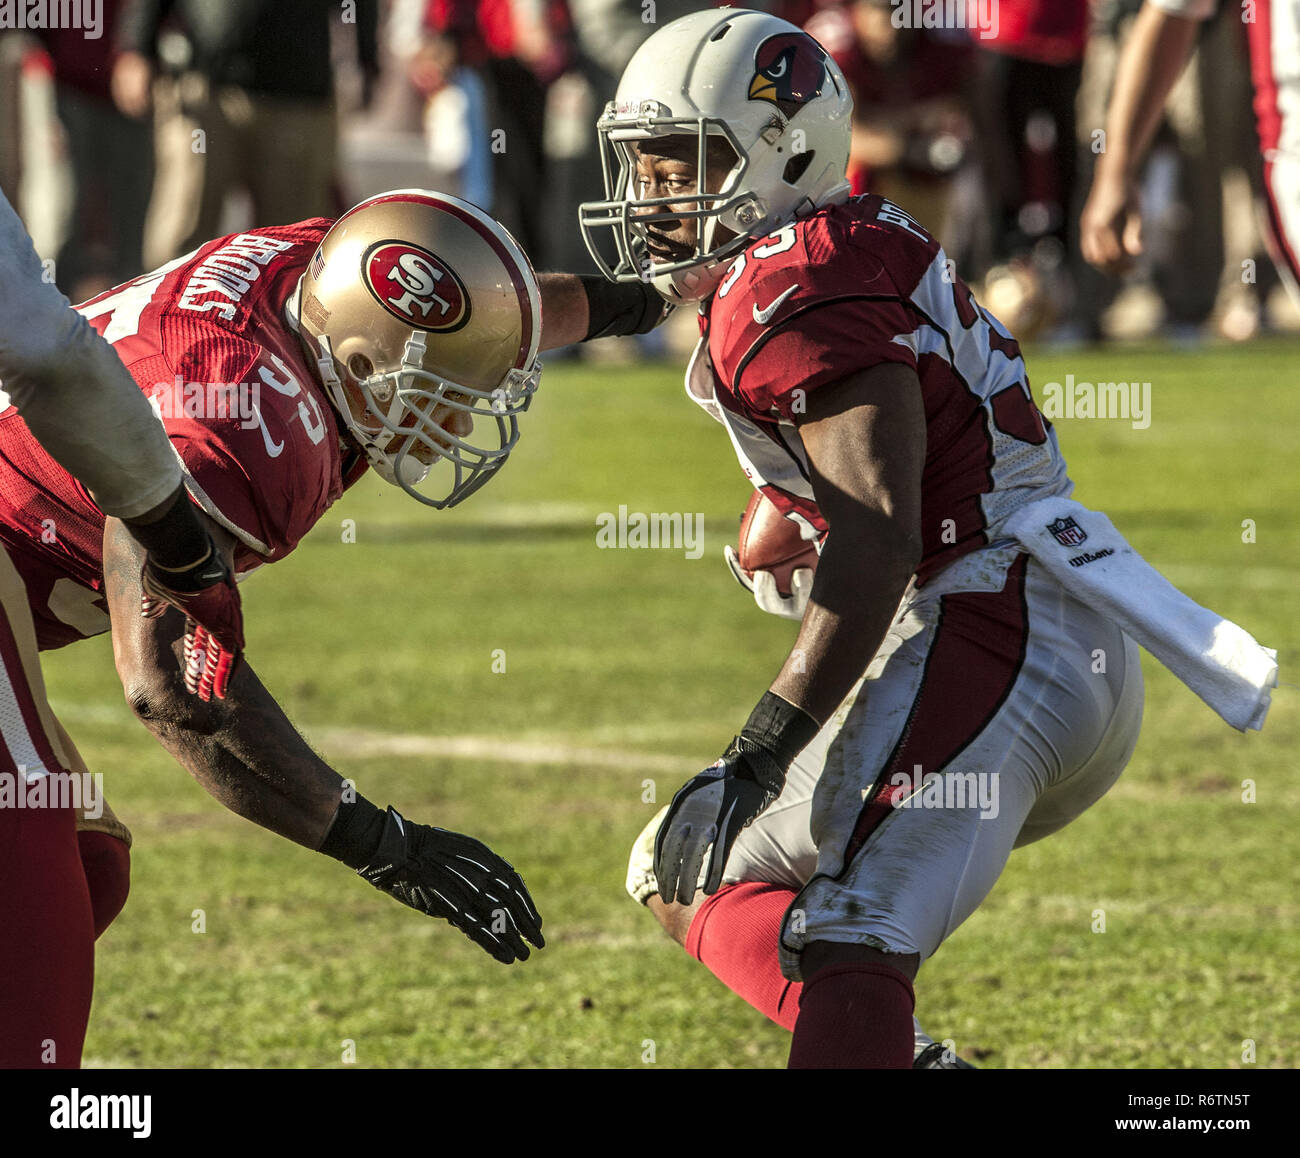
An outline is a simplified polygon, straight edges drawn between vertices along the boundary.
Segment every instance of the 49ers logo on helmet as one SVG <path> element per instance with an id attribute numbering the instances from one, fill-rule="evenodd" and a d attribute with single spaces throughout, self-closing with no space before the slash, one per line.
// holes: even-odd
<path id="1" fill-rule="evenodd" d="M 825 52 L 815 40 L 806 34 L 793 32 L 775 35 L 761 42 L 755 52 L 755 73 L 751 79 L 748 95 L 749 99 L 762 99 L 777 105 L 787 118 L 792 117 L 800 107 L 819 96 L 826 77 Z"/>
<path id="2" fill-rule="evenodd" d="M 371 246 L 363 260 L 364 279 L 370 291 L 387 311 L 413 327 L 429 331 L 446 332 L 458 330 L 469 321 L 471 309 L 469 297 L 462 281 L 451 267 L 431 252 L 408 242 L 387 239 Z"/>

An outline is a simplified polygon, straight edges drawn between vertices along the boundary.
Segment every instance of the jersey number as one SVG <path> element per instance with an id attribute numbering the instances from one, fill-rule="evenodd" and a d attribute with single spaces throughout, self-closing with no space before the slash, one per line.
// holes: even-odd
<path id="1" fill-rule="evenodd" d="M 751 254 L 757 259 L 768 258 L 787 251 L 795 245 L 797 239 L 794 225 L 787 225 L 769 235 L 769 240 L 753 249 Z M 746 268 L 747 255 L 743 252 L 732 265 L 717 291 L 719 297 L 725 297 Z"/>
<path id="2" fill-rule="evenodd" d="M 305 392 L 284 363 L 272 353 L 269 358 L 282 376 L 282 381 L 268 368 L 261 367 L 258 372 L 262 382 L 284 396 L 298 399 L 297 414 L 311 442 L 318 445 L 324 439 L 327 428 L 316 399 L 309 393 Z"/>
<path id="3" fill-rule="evenodd" d="M 135 279 L 116 291 L 76 308 L 90 322 L 108 314 L 109 320 L 102 335 L 110 344 L 138 334 L 141 317 L 166 275 L 191 259 L 196 250 L 168 263 L 151 273 Z"/>

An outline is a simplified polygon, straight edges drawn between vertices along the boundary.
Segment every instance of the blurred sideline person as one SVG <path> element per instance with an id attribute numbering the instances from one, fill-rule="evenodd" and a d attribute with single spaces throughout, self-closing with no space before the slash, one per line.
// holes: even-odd
<path id="1" fill-rule="evenodd" d="M 144 230 L 153 177 L 153 140 L 148 124 L 122 113 L 112 100 L 110 83 L 115 52 L 115 32 L 126 0 L 108 0 L 103 12 L 103 36 L 87 37 L 80 28 L 63 26 L 37 32 L 51 62 L 58 119 L 62 127 L 73 201 L 66 233 L 56 260 L 57 285 L 74 301 L 83 300 L 142 272 Z"/>
<path id="2" fill-rule="evenodd" d="M 728 987 L 792 1033 L 792 1068 L 955 1068 L 916 1036 L 913 981 L 919 968 L 989 894 L 1013 848 L 1057 832 L 1103 796 L 1125 768 L 1140 731 L 1144 687 L 1132 630 L 1190 681 L 1221 667 L 1191 644 L 1186 665 L 1146 617 L 1144 582 L 1163 583 L 1099 513 L 1078 505 L 1056 437 L 1034 404 L 1018 343 L 956 277 L 938 243 L 907 211 L 875 194 L 851 198 L 845 177 L 853 112 L 843 76 L 815 40 L 782 20 L 742 9 L 696 13 L 660 30 L 635 54 L 598 126 L 607 154 L 605 201 L 584 204 L 580 223 L 589 236 L 609 229 L 620 259 L 605 271 L 615 281 L 651 280 L 669 300 L 699 302 L 701 339 L 687 371 L 687 394 L 725 427 L 746 477 L 821 549 L 810 596 L 780 609 L 802 625 L 791 653 L 722 757 L 686 783 L 634 844 L 627 891 Z M 1237 637 L 1252 666 L 1213 707 L 1237 728 L 1261 726 L 1278 665 L 1247 634 L 1173 592 L 1170 620 L 1192 614 Z"/>
<path id="3" fill-rule="evenodd" d="M 148 266 L 165 262 L 210 239 L 218 230 L 227 193 L 243 187 L 251 195 L 254 220 L 277 225 L 337 211 L 334 190 L 337 134 L 330 32 L 343 9 L 325 0 L 127 0 L 120 18 L 117 56 L 111 83 L 116 105 L 127 115 L 145 118 L 156 100 L 156 173 L 145 238 L 145 259 Z M 354 24 L 356 54 L 367 88 L 377 72 L 377 0 L 356 0 Z M 187 59 L 164 66 L 159 44 L 170 19 L 181 39 Z"/>
<path id="4" fill-rule="evenodd" d="M 85 370 L 71 339 L 117 355 L 153 428 L 158 426 L 146 398 L 158 408 L 177 468 L 227 569 L 239 575 L 287 556 L 327 508 L 369 468 L 436 510 L 459 504 L 496 475 L 513 449 L 540 378 L 539 348 L 653 327 L 665 306 L 654 289 L 557 274 L 538 279 L 514 240 L 482 211 L 453 197 L 407 189 L 368 199 L 335 222 L 317 219 L 224 237 L 69 311 L 67 364 L 50 348 L 42 362 Z M 115 661 L 127 702 L 163 746 L 223 805 L 259 825 L 347 864 L 380 890 L 422 913 L 447 920 L 504 964 L 529 957 L 527 942 L 542 947 L 541 921 L 521 879 L 505 861 L 474 839 L 413 822 L 358 795 L 305 743 L 247 663 L 233 670 L 224 700 L 187 696 L 172 656 L 175 616 L 141 617 L 143 551 L 120 519 L 98 507 L 10 409 L 0 415 L 1 652 L 21 717 L 6 724 L 0 757 L 12 799 L 16 779 L 65 779 L 87 768 L 47 704 L 36 653 L 112 629 Z M 128 890 L 127 830 L 106 810 L 94 822 L 96 841 L 79 847 L 72 801 L 0 809 L 0 977 L 0 1067 L 77 1066 L 80 1060 L 92 993 L 93 941 L 120 910 Z M 41 534 L 46 519 L 57 522 L 57 542 Z"/>
<path id="5" fill-rule="evenodd" d="M 938 236 L 945 236 L 955 176 L 969 155 L 974 135 L 970 89 L 977 53 L 962 32 L 899 27 L 893 22 L 897 7 L 888 0 L 853 0 L 821 9 L 808 20 L 805 30 L 826 49 L 844 74 L 853 102 L 853 128 L 848 175 L 854 194 L 873 192 L 908 205 L 913 215 Z"/>
<path id="6" fill-rule="evenodd" d="M 1092 186 L 1079 223 L 1083 257 L 1105 273 L 1125 272 L 1143 250 L 1141 207 L 1137 191 L 1141 162 L 1160 123 L 1165 101 L 1191 54 L 1203 22 L 1214 15 L 1218 0 L 1146 0 L 1123 48 L 1106 126 L 1106 150 L 1097 160 Z M 1296 110 L 1300 89 L 1300 7 L 1290 0 L 1260 0 L 1252 9 L 1254 19 L 1247 23 L 1258 135 L 1264 170 L 1263 184 L 1272 237 L 1268 239 L 1270 251 L 1292 299 L 1300 306 L 1300 119 Z"/>

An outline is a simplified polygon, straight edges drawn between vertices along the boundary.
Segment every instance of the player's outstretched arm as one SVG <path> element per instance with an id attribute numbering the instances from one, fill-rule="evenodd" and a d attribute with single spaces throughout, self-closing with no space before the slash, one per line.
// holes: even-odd
<path id="1" fill-rule="evenodd" d="M 1160 123 L 1166 99 L 1187 62 L 1199 29 L 1199 20 L 1166 12 L 1147 1 L 1135 20 L 1121 53 L 1106 123 L 1104 146 L 1098 157 L 1092 186 L 1080 220 L 1080 245 L 1084 259 L 1108 273 L 1124 272 L 1142 250 L 1140 208 L 1137 195 L 1137 177 L 1142 159 Z"/>
<path id="2" fill-rule="evenodd" d="M 546 350 L 598 338 L 646 333 L 662 322 L 672 310 L 667 302 L 649 283 L 611 283 L 601 276 L 566 273 L 541 273 L 538 278 L 543 320 L 540 348 Z"/>
<path id="3" fill-rule="evenodd" d="M 920 484 L 927 441 L 920 385 L 912 368 L 886 363 L 810 393 L 800 432 L 809 460 L 815 499 L 830 527 L 797 641 L 783 668 L 721 760 L 687 783 L 676 795 L 656 839 L 655 870 L 662 900 L 690 904 L 703 868 L 705 893 L 717 891 L 734 838 L 781 793 L 789 767 L 862 675 L 883 640 L 921 555 Z"/>
<path id="4" fill-rule="evenodd" d="M 129 705 L 155 737 L 210 794 L 235 813 L 304 846 L 343 861 L 382 891 L 425 914 L 447 920 L 505 964 L 529 957 L 525 939 L 542 947 L 541 921 L 521 879 L 507 862 L 473 838 L 411 822 L 389 807 L 385 812 L 346 787 L 343 778 L 314 753 L 246 663 L 234 673 L 225 700 L 202 701 L 186 693 L 175 655 L 179 614 L 170 610 L 154 619 L 140 617 L 142 550 L 120 521 L 109 519 L 104 530 L 104 572 L 116 665 Z M 207 527 L 229 560 L 231 541 L 214 523 Z"/>

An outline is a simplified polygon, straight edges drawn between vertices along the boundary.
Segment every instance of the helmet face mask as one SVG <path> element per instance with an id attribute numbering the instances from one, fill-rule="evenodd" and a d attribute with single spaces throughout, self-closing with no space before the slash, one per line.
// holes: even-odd
<path id="1" fill-rule="evenodd" d="M 634 130 L 612 113 L 612 102 L 598 123 L 603 174 L 609 199 L 581 206 L 581 225 L 589 251 L 607 278 L 616 281 L 668 279 L 714 261 L 724 264 L 745 245 L 752 226 L 766 216 L 762 202 L 743 186 L 750 162 L 727 124 L 715 118 L 655 115 L 656 102 L 648 102 L 639 113 Z M 645 198 L 637 197 L 638 163 L 641 153 L 654 154 L 654 141 L 665 138 L 691 138 L 697 142 L 694 164 L 696 192 Z M 648 251 L 650 231 L 657 225 L 678 226 L 684 219 L 697 222 L 693 254 L 678 260 L 655 260 Z M 709 164 L 710 144 L 725 141 L 733 158 L 715 192 L 709 192 L 719 166 Z M 594 243 L 592 229 L 612 228 L 618 263 L 611 267 Z M 720 231 L 732 235 L 714 244 Z"/>
<path id="2" fill-rule="evenodd" d="M 379 476 L 426 504 L 441 509 L 455 505 L 482 487 L 501 468 L 519 440 L 518 416 L 528 409 L 540 381 L 540 363 L 529 371 L 509 369 L 503 382 L 489 391 L 459 384 L 421 368 L 428 335 L 413 330 L 399 371 L 373 373 L 361 379 L 348 374 L 345 381 L 354 387 L 360 408 L 349 405 L 345 422 Z M 459 436 L 450 427 L 463 421 L 472 431 Z M 430 491 L 446 491 L 444 499 L 430 498 Z"/>
<path id="3" fill-rule="evenodd" d="M 503 466 L 519 439 L 518 416 L 528 409 L 539 382 L 540 294 L 528 259 L 501 226 L 476 207 L 451 196 L 418 190 L 401 190 L 368 200 L 341 217 L 324 237 L 287 310 L 314 359 L 319 376 L 346 431 L 380 477 L 437 510 L 454 506 L 482 487 Z"/>
<path id="4" fill-rule="evenodd" d="M 606 199 L 580 206 L 580 225 L 589 251 L 607 277 L 615 281 L 649 280 L 670 301 L 690 301 L 709 297 L 748 240 L 765 235 L 821 206 L 846 199 L 852 104 L 842 73 L 817 42 L 791 24 L 762 12 L 711 8 L 682 18 L 660 29 L 636 51 L 598 124 Z M 637 149 L 652 154 L 655 138 L 686 137 L 695 139 L 697 187 L 693 193 L 650 198 L 637 197 Z M 650 229 L 685 219 L 698 223 L 693 253 L 666 260 L 650 251 Z M 737 158 L 722 182 L 714 186 L 717 167 L 709 168 L 708 144 L 724 140 Z M 612 263 L 600 252 L 599 239 L 602 230 L 611 230 L 617 259 Z"/>

